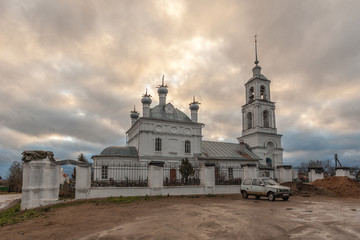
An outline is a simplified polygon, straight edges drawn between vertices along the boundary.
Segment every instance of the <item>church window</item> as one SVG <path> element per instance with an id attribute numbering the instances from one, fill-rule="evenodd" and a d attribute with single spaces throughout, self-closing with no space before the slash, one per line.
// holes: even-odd
<path id="1" fill-rule="evenodd" d="M 162 148 L 162 139 L 160 138 L 156 138 L 155 141 L 155 151 L 163 151 L 161 150 Z"/>
<path id="2" fill-rule="evenodd" d="M 272 166 L 272 160 L 270 158 L 266 158 L 266 166 L 271 168 Z"/>
<path id="3" fill-rule="evenodd" d="M 266 109 L 263 113 L 263 125 L 265 128 L 269 128 L 269 113 Z"/>
<path id="4" fill-rule="evenodd" d="M 248 129 L 252 128 L 252 116 L 251 112 L 248 112 L 247 115 L 247 121 Z"/>
<path id="5" fill-rule="evenodd" d="M 252 102 L 254 99 L 254 87 L 250 87 L 249 92 L 249 102 Z"/>
<path id="6" fill-rule="evenodd" d="M 260 99 L 265 100 L 266 100 L 265 86 L 263 84 L 260 88 Z"/>
<path id="7" fill-rule="evenodd" d="M 228 175 L 229 179 L 233 179 L 234 178 L 233 173 L 233 168 L 228 168 Z"/>
<path id="8" fill-rule="evenodd" d="M 191 142 L 188 140 L 186 140 L 185 143 L 185 153 L 191 153 Z"/>
<path id="9" fill-rule="evenodd" d="M 108 166 L 102 166 L 101 171 L 102 180 L 103 179 L 108 179 Z"/>

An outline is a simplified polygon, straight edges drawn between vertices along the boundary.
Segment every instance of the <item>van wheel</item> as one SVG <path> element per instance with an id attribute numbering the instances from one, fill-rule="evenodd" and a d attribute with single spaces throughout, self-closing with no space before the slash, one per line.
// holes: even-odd
<path id="1" fill-rule="evenodd" d="M 286 197 L 282 197 L 283 200 L 286 201 L 290 198 L 287 196 Z"/>
<path id="2" fill-rule="evenodd" d="M 255 196 L 255 197 L 258 201 L 260 198 L 260 196 Z"/>
<path id="3" fill-rule="evenodd" d="M 248 195 L 246 191 L 243 191 L 242 194 L 243 199 L 247 199 L 248 197 Z"/>
<path id="4" fill-rule="evenodd" d="M 275 196 L 273 192 L 269 192 L 268 195 L 268 200 L 271 201 L 275 201 Z"/>

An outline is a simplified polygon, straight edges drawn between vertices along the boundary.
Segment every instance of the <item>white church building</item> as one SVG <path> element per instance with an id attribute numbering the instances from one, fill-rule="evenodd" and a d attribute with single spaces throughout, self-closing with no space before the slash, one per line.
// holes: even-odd
<path id="1" fill-rule="evenodd" d="M 164 82 L 163 76 L 161 85 L 157 86 L 158 99 L 158 105 L 152 106 L 153 101 L 151 96 L 146 92 L 141 99 L 142 107 L 142 116 L 134 109 L 130 114 L 131 126 L 126 133 L 127 146 L 110 146 L 106 148 L 98 155 L 92 157 L 95 164 L 138 163 L 146 164 L 152 161 L 160 161 L 166 164 L 179 164 L 183 158 L 188 158 L 192 164 L 199 165 L 207 163 L 219 165 L 228 166 L 226 178 L 254 176 L 280 178 L 281 169 L 288 169 L 292 166 L 283 165 L 283 150 L 281 146 L 281 135 L 277 133 L 275 113 L 275 103 L 271 101 L 270 81 L 262 74 L 257 57 L 257 46 L 255 41 L 256 58 L 252 76 L 245 85 L 245 103 L 242 107 L 242 133 L 237 143 L 210 141 L 203 141 L 202 129 L 206 125 L 198 121 L 199 103 L 194 99 L 189 105 L 189 116 L 175 107 L 172 103 L 167 102 L 168 87 Z M 103 180 L 108 178 L 107 168 L 102 167 L 100 176 Z M 234 166 L 242 169 L 237 177 L 233 172 Z M 244 174 L 243 170 L 250 171 L 254 171 L 252 175 Z M 169 176 L 172 178 L 177 176 Z"/>

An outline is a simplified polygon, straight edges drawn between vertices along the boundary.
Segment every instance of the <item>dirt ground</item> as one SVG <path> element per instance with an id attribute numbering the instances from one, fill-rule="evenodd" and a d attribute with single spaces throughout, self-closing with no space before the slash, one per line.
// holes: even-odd
<path id="1" fill-rule="evenodd" d="M 173 197 L 158 199 L 143 200 L 128 204 L 118 204 L 110 203 L 102 204 L 88 203 L 51 210 L 44 216 L 13 225 L 0 227 L 0 239 L 81 239 L 85 240 L 100 239 L 249 239 L 359 239 L 360 233 L 360 199 L 345 198 L 317 197 L 291 197 L 289 201 L 278 200 L 271 202 L 265 199 L 256 200 L 252 197 L 244 201 L 239 194 L 213 197 L 202 196 L 198 198 L 184 197 Z"/>

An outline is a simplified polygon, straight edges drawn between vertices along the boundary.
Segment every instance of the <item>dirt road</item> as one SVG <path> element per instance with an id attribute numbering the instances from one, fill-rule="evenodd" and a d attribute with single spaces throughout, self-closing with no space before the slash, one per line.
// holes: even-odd
<path id="1" fill-rule="evenodd" d="M 294 197 L 287 201 L 278 200 L 273 202 L 251 199 L 243 200 L 240 195 L 228 195 L 224 196 L 194 198 L 186 197 L 173 197 L 154 200 L 145 200 L 128 204 L 101 204 L 89 203 L 52 210 L 42 217 L 26 221 L 21 223 L 0 228 L 0 239 L 81 239 L 85 240 L 98 239 L 251 239 L 359 239 L 360 233 L 360 199 L 348 199 L 317 197 L 306 198 L 300 197 Z"/>
<path id="2" fill-rule="evenodd" d="M 0 210 L 6 207 L 15 200 L 20 199 L 21 199 L 21 194 L 0 194 Z"/>

